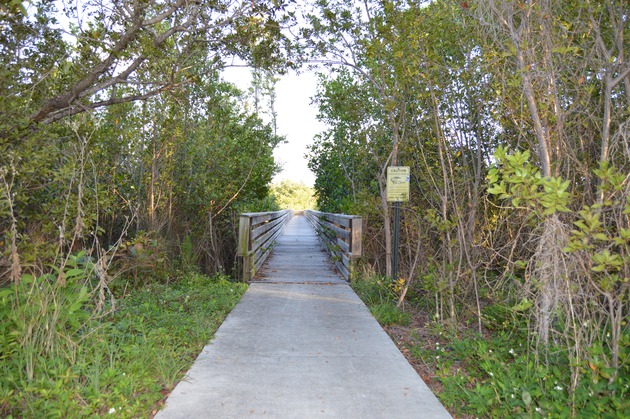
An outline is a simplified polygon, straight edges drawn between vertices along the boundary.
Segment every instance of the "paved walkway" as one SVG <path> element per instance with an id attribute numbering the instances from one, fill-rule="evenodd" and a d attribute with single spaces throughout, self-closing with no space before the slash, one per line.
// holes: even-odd
<path id="1" fill-rule="evenodd" d="M 290 222 L 275 248 L 271 259 L 217 332 L 213 341 L 205 347 L 183 381 L 179 383 L 167 400 L 165 409 L 157 414 L 157 418 L 307 418 L 319 417 L 342 418 L 450 418 L 449 414 L 417 374 L 350 287 L 331 268 L 312 229 L 304 217 L 296 216 Z"/>

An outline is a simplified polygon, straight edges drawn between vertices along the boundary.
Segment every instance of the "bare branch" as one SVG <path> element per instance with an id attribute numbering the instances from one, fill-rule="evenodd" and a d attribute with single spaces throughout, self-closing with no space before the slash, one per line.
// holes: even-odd
<path id="1" fill-rule="evenodd" d="M 215 213 L 211 216 L 211 220 L 223 212 L 232 201 L 237 198 L 237 197 L 243 189 L 249 180 L 254 168 L 257 165 L 252 165 L 244 181 L 238 190 L 225 204 L 219 211 Z"/>
<path id="2" fill-rule="evenodd" d="M 124 82 L 128 79 L 129 75 L 133 73 L 146 59 L 146 58 L 143 54 L 135 59 L 133 63 L 127 67 L 124 71 L 117 76 L 114 77 L 96 85 L 93 87 L 81 93 L 78 98 L 87 97 L 105 89 L 111 87 L 116 84 Z"/>
<path id="3" fill-rule="evenodd" d="M 142 21 L 142 27 L 150 26 L 154 25 L 163 21 L 167 18 L 173 15 L 182 5 L 187 2 L 184 0 L 178 0 L 173 6 L 163 13 L 159 14 L 152 18 Z"/>

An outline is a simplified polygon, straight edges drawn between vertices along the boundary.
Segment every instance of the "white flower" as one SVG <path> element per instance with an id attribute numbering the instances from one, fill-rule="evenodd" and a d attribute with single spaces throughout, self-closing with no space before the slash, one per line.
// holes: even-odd
<path id="1" fill-rule="evenodd" d="M 515 395 L 513 394 L 511 394 L 511 398 L 514 399 L 515 397 Z"/>
<path id="2" fill-rule="evenodd" d="M 555 390 L 562 391 L 563 389 L 560 385 L 556 385 L 554 388 Z"/>
<path id="3" fill-rule="evenodd" d="M 515 355 L 515 351 L 512 349 L 510 349 L 509 352 L 509 354 L 514 355 Z"/>
<path id="4" fill-rule="evenodd" d="M 538 407 L 536 407 L 535 410 L 536 412 L 540 412 L 542 410 Z"/>
<path id="5" fill-rule="evenodd" d="M 488 373 L 492 378 L 494 376 L 492 372 L 488 372 Z"/>
<path id="6" fill-rule="evenodd" d="M 112 407 L 112 408 L 109 409 L 108 413 L 111 414 L 115 413 L 116 411 L 116 409 Z"/>

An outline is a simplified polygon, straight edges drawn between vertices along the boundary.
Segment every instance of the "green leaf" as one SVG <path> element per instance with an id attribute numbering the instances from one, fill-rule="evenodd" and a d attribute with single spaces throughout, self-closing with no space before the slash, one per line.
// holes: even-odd
<path id="1" fill-rule="evenodd" d="M 493 195 L 505 194 L 506 193 L 504 183 L 503 185 L 503 182 L 499 184 L 492 187 L 487 190 L 488 192 L 489 193 Z"/>
<path id="2" fill-rule="evenodd" d="M 499 178 L 498 171 L 496 167 L 494 167 L 490 169 L 486 177 L 488 183 L 493 184 L 497 182 Z"/>
<path id="3" fill-rule="evenodd" d="M 72 278 L 80 275 L 84 273 L 86 271 L 83 269 L 74 268 L 66 271 L 65 274 L 66 278 Z"/>
<path id="4" fill-rule="evenodd" d="M 530 406 L 532 402 L 532 398 L 529 392 L 525 390 L 523 390 L 522 395 L 522 399 L 526 406 Z"/>
<path id="5" fill-rule="evenodd" d="M 577 220 L 579 221 L 575 221 L 574 224 L 575 225 L 583 231 L 586 232 L 589 230 L 586 225 L 585 225 L 583 221 Z"/>
<path id="6" fill-rule="evenodd" d="M 602 272 L 606 269 L 605 265 L 601 264 L 600 264 L 592 267 L 591 270 L 595 272 Z"/>
<path id="7" fill-rule="evenodd" d="M 32 284 L 35 280 L 36 279 L 33 275 L 29 274 L 23 274 L 20 280 L 22 284 Z"/>
<path id="8" fill-rule="evenodd" d="M 524 298 L 520 303 L 512 307 L 512 310 L 518 312 L 526 311 L 527 310 L 533 306 L 533 303 L 526 298 Z"/>
<path id="9" fill-rule="evenodd" d="M 14 293 L 14 290 L 11 288 L 0 288 L 0 300 L 6 298 Z"/>
<path id="10" fill-rule="evenodd" d="M 77 301 L 82 303 L 87 301 L 89 298 L 90 297 L 89 292 L 87 287 L 83 286 L 81 288 L 77 297 Z"/>

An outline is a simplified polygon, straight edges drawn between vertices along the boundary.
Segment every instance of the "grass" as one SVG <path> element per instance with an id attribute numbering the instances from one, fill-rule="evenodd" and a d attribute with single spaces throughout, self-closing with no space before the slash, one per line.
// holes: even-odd
<path id="1" fill-rule="evenodd" d="M 411 319 L 410 314 L 399 309 L 396 305 L 396 299 L 391 286 L 387 285 L 383 280 L 368 280 L 370 281 L 361 280 L 353 282 L 352 286 L 355 291 L 368 307 L 371 313 L 381 325 L 408 325 Z"/>
<path id="2" fill-rule="evenodd" d="M 389 287 L 378 280 L 371 279 L 354 282 L 353 287 L 404 354 L 454 417 L 514 417 L 531 418 L 554 417 L 591 417 L 630 418 L 630 364 L 630 336 L 625 336 L 622 357 L 625 361 L 616 377 L 599 362 L 609 356 L 605 343 L 595 343 L 589 348 L 590 360 L 581 367 L 582 376 L 574 383 L 570 374 L 572 360 L 561 347 L 548 347 L 548 362 L 543 362 L 529 342 L 521 320 L 514 317 L 514 313 L 491 306 L 484 317 L 485 333 L 481 335 L 462 327 L 457 330 L 438 321 L 421 307 L 408 302 L 405 317 L 397 315 Z"/>
<path id="3" fill-rule="evenodd" d="M 74 329 L 69 322 L 58 328 L 57 335 L 64 333 L 63 345 L 58 345 L 56 351 L 35 351 L 28 345 L 19 345 L 25 338 L 25 319 L 15 315 L 15 301 L 8 292 L 4 292 L 0 312 L 7 327 L 0 328 L 0 417 L 95 417 L 114 414 L 118 417 L 147 417 L 157 410 L 165 398 L 187 370 L 246 289 L 246 285 L 229 281 L 227 277 L 219 276 L 211 278 L 196 274 L 189 274 L 170 284 L 151 284 L 135 290 L 119 301 L 116 312 L 104 319 L 84 321 Z M 69 314 L 89 312 L 89 303 L 80 308 Z"/>
<path id="4" fill-rule="evenodd" d="M 441 385 L 438 397 L 460 417 L 598 417 L 621 418 L 630 417 L 630 404 L 628 400 L 628 371 L 625 367 L 615 380 L 603 379 L 594 369 L 584 368 L 584 374 L 571 390 L 570 359 L 562 348 L 550 347 L 547 363 L 536 360 L 536 354 L 520 336 L 503 332 L 496 332 L 486 336 L 475 334 L 457 337 L 444 332 L 440 339 L 443 343 L 430 348 L 418 345 L 407 346 L 411 357 L 430 367 L 434 372 Z"/>

